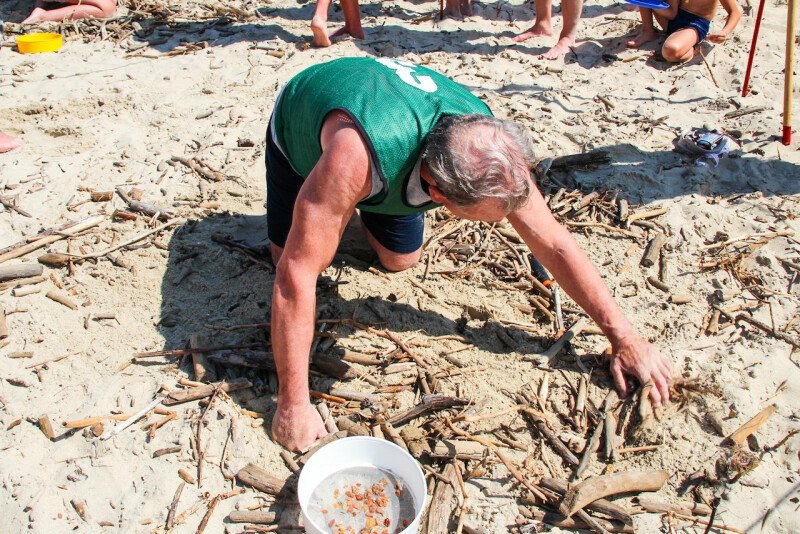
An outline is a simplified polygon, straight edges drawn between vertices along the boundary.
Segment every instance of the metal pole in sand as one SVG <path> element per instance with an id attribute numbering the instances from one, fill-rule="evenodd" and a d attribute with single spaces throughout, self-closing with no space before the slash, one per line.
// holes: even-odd
<path id="1" fill-rule="evenodd" d="M 749 82 L 758 39 L 763 12 L 766 0 L 760 0 L 760 2 L 756 17 L 755 24 L 746 71 L 743 85 L 742 96 L 743 97 L 747 96 L 749 89 Z"/>
<path id="2" fill-rule="evenodd" d="M 784 95 L 783 126 L 782 141 L 785 146 L 791 143 L 792 104 L 793 84 L 794 55 L 796 27 L 797 0 L 789 0 L 787 26 L 785 75 L 784 80 Z"/>

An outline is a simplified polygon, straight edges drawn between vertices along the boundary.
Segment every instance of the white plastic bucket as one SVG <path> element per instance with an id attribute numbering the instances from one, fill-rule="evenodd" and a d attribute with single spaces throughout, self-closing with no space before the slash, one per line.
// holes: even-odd
<path id="1" fill-rule="evenodd" d="M 391 472 L 404 481 L 414 500 L 415 514 L 414 520 L 403 530 L 401 534 L 413 534 L 417 532 L 421 516 L 426 503 L 427 491 L 424 474 L 420 466 L 412 456 L 395 444 L 385 440 L 372 437 L 362 437 L 358 436 L 339 439 L 319 449 L 304 466 L 300 474 L 297 494 L 303 517 L 306 532 L 313 534 L 327 534 L 331 531 L 313 522 L 307 514 L 307 507 L 313 492 L 320 483 L 329 476 L 339 471 L 353 467 L 372 466 Z"/>

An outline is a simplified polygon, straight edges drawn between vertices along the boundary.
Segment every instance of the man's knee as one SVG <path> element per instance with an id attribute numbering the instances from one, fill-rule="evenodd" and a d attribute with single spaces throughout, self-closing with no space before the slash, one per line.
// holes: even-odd
<path id="1" fill-rule="evenodd" d="M 388 271 L 397 272 L 408 269 L 416 265 L 420 260 L 422 251 L 421 249 L 414 252 L 405 254 L 390 252 L 379 253 L 379 260 L 382 266 Z"/>
<path id="2" fill-rule="evenodd" d="M 98 7 L 100 7 L 102 14 L 102 18 L 112 18 L 116 13 L 117 8 L 116 4 L 116 0 L 106 0 L 101 2 L 100 2 Z"/>

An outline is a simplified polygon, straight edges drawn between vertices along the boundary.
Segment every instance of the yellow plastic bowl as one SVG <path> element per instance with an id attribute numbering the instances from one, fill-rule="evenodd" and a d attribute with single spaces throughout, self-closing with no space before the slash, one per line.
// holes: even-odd
<path id="1" fill-rule="evenodd" d="M 53 52 L 58 50 L 62 47 L 63 41 L 61 34 L 53 33 L 35 33 L 17 37 L 16 41 L 19 52 L 25 54 L 49 52 Z"/>

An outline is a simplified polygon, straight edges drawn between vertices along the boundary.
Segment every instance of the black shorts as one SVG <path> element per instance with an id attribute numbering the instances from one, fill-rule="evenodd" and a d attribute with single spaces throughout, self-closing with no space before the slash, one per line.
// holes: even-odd
<path id="1" fill-rule="evenodd" d="M 267 214 L 268 234 L 270 242 L 284 248 L 291 225 L 294 205 L 304 179 L 297 174 L 272 140 L 271 132 L 267 131 L 266 161 L 267 187 Z M 380 244 L 387 249 L 398 254 L 411 253 L 421 248 L 424 235 L 424 212 L 405 216 L 393 216 L 361 211 L 361 219 L 364 225 Z"/>

